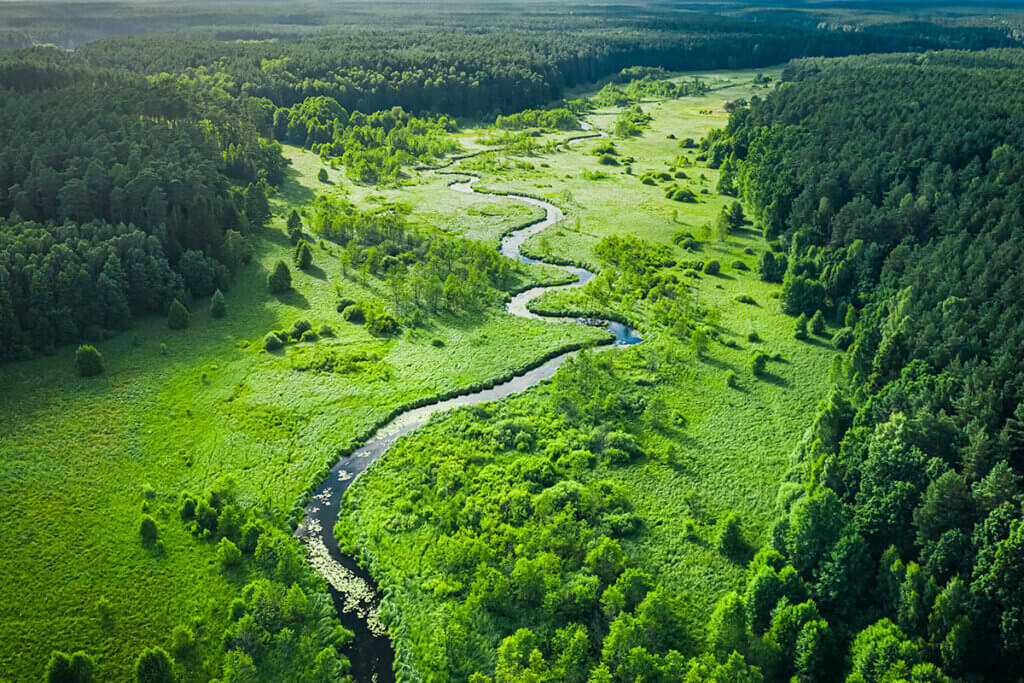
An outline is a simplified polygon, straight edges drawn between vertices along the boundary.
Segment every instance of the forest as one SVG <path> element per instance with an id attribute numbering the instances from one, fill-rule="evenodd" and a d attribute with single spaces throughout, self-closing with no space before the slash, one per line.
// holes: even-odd
<path id="1" fill-rule="evenodd" d="M 431 13 L 412 3 L 190 5 L 57 2 L 0 5 L 0 556 L 0 681 L 185 683 L 275 681 L 660 682 L 689 681 L 1017 681 L 1024 638 L 1024 106 L 1024 15 L 1011 8 L 705 4 L 438 4 Z"/>

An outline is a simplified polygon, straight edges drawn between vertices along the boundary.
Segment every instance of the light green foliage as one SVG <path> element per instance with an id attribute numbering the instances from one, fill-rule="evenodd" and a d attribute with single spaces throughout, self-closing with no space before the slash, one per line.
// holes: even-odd
<path id="1" fill-rule="evenodd" d="M 210 313 L 213 318 L 224 318 L 227 314 L 226 303 L 225 298 L 220 289 L 217 289 L 214 294 L 211 300 Z"/>
<path id="2" fill-rule="evenodd" d="M 78 372 L 82 377 L 89 377 L 98 375 L 104 373 L 104 367 L 102 354 L 93 346 L 89 345 L 82 345 L 77 348 L 75 355 L 75 361 Z"/>

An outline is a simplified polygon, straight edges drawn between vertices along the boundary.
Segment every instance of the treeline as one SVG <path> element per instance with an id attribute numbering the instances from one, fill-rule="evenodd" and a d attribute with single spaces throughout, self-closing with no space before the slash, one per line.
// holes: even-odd
<path id="1" fill-rule="evenodd" d="M 793 314 L 820 310 L 848 329 L 833 368 L 835 387 L 821 405 L 779 498 L 779 519 L 750 570 L 746 596 L 729 595 L 719 606 L 734 615 L 738 630 L 730 645 L 768 672 L 829 678 L 848 673 L 852 680 L 1017 680 L 1024 635 L 1024 523 L 1021 506 L 1024 495 L 1024 305 L 1024 215 L 1024 82 L 1019 51 L 954 52 L 797 62 L 786 70 L 792 82 L 780 92 L 733 114 L 727 130 L 712 141 L 712 154 L 735 165 L 736 183 L 778 254 L 763 262 L 767 279 L 783 278 L 782 306 Z M 776 623 L 784 619 L 805 624 L 766 650 L 772 631 L 796 628 Z"/>
<path id="2" fill-rule="evenodd" d="M 215 110 L 205 109 L 178 88 L 122 74 L 86 69 L 54 51 L 29 51 L 0 60 L 0 163 L 0 358 L 10 358 L 83 338 L 100 338 L 106 330 L 124 329 L 134 315 L 165 311 L 174 297 L 205 296 L 227 286 L 231 271 L 248 259 L 249 250 L 243 235 L 262 226 L 269 214 L 265 187 L 280 180 L 284 162 L 276 145 L 263 142 L 251 127 Z"/>
<path id="3" fill-rule="evenodd" d="M 273 134 L 279 140 L 304 146 L 325 157 L 339 158 L 349 176 L 361 182 L 378 183 L 396 180 L 403 167 L 418 164 L 431 164 L 447 154 L 459 150 L 458 144 L 447 135 L 457 129 L 454 121 L 446 116 L 414 117 L 399 106 L 367 115 L 357 111 L 348 113 L 331 97 L 317 96 L 289 108 L 278 108 L 273 117 Z"/>
<path id="4" fill-rule="evenodd" d="M 597 16 L 504 20 L 462 18 L 443 28 L 337 27 L 303 39 L 275 41 L 260 40 L 227 42 L 149 37 L 109 39 L 85 45 L 76 52 L 89 64 L 151 74 L 185 75 L 205 82 L 232 97 L 266 98 L 278 107 L 292 107 L 313 96 L 333 97 L 344 110 L 370 112 L 399 106 L 410 112 L 489 117 L 540 106 L 561 98 L 567 88 L 592 82 L 634 66 L 655 66 L 673 70 L 752 67 L 780 63 L 792 57 L 906 49 L 907 43 L 898 37 L 799 29 L 696 15 L 686 18 L 664 14 L 641 18 L 609 17 L 598 11 Z"/>

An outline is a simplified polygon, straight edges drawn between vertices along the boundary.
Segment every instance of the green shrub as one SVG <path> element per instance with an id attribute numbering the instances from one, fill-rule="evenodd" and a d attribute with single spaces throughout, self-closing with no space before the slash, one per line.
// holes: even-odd
<path id="1" fill-rule="evenodd" d="M 268 285 L 269 291 L 273 294 L 278 294 L 283 293 L 291 289 L 291 276 L 290 271 L 287 265 L 284 261 L 279 260 L 275 265 L 274 269 L 268 276 Z"/>
<path id="2" fill-rule="evenodd" d="M 102 354 L 94 347 L 90 345 L 83 345 L 78 347 L 75 354 L 75 361 L 80 376 L 85 377 L 90 377 L 99 375 L 104 372 L 104 366 Z"/>
<path id="3" fill-rule="evenodd" d="M 172 629 L 171 638 L 171 651 L 180 658 L 189 652 L 195 646 L 195 634 L 189 627 L 179 624 Z"/>
<path id="4" fill-rule="evenodd" d="M 750 305 L 756 305 L 756 301 L 749 295 L 742 294 L 736 296 L 735 299 L 736 302 L 745 304 Z"/>
<path id="5" fill-rule="evenodd" d="M 341 314 L 346 308 L 356 303 L 354 300 L 346 298 L 341 298 L 336 307 L 336 311 Z"/>
<path id="6" fill-rule="evenodd" d="M 315 342 L 319 340 L 319 335 L 315 331 L 311 330 L 307 330 L 301 334 L 300 341 L 307 343 Z"/>
<path id="7" fill-rule="evenodd" d="M 439 338 L 435 338 L 431 340 L 431 345 L 435 347 L 440 348 L 444 346 L 445 344 L 443 340 Z"/>
<path id="8" fill-rule="evenodd" d="M 322 168 L 318 172 L 317 177 L 318 181 L 322 183 L 328 183 L 328 175 L 326 169 Z"/>
<path id="9" fill-rule="evenodd" d="M 179 330 L 187 328 L 190 322 L 190 315 L 187 309 L 178 299 L 174 299 L 170 306 L 167 319 L 167 324 L 170 329 L 175 330 Z"/>
<path id="10" fill-rule="evenodd" d="M 276 333 L 272 332 L 266 335 L 264 339 L 264 349 L 268 351 L 275 351 L 280 349 L 284 346 L 284 342 L 280 336 Z"/>
<path id="11" fill-rule="evenodd" d="M 811 333 L 818 336 L 822 336 L 826 331 L 826 324 L 821 310 L 819 309 L 814 313 L 809 322 L 809 326 Z"/>
<path id="12" fill-rule="evenodd" d="M 295 321 L 289 334 L 291 338 L 297 341 L 301 338 L 304 333 L 312 329 L 311 323 L 305 319 Z"/>
<path id="13" fill-rule="evenodd" d="M 854 340 L 854 336 L 852 328 L 848 327 L 844 327 L 837 331 L 834 336 L 832 341 L 836 348 L 844 351 L 848 349 Z"/>
<path id="14" fill-rule="evenodd" d="M 367 319 L 367 327 L 371 334 L 385 336 L 393 335 L 399 331 L 400 327 L 397 321 L 394 317 L 386 313 L 376 313 Z"/>
<path id="15" fill-rule="evenodd" d="M 716 526 L 715 545 L 717 550 L 730 559 L 737 561 L 741 561 L 747 553 L 748 549 L 740 530 L 738 517 L 733 513 L 728 513 L 725 517 L 721 518 Z"/>
<path id="16" fill-rule="evenodd" d="M 655 186 L 657 183 L 656 179 L 652 176 L 644 174 L 641 178 L 641 183 L 646 185 Z"/>
<path id="17" fill-rule="evenodd" d="M 97 680 L 97 666 L 94 658 L 83 651 L 76 651 L 70 656 L 60 651 L 53 651 L 45 669 L 44 680 L 48 683 L 93 683 Z"/>
<path id="18" fill-rule="evenodd" d="M 757 332 L 752 330 L 752 331 L 748 333 L 747 338 L 748 342 L 755 343 L 760 343 L 762 340 Z"/>
<path id="19" fill-rule="evenodd" d="M 297 245 L 293 260 L 295 265 L 302 270 L 307 270 L 312 264 L 312 252 L 309 247 L 309 245 L 304 239 L 300 239 Z"/>
<path id="20" fill-rule="evenodd" d="M 222 569 L 226 569 L 234 567 L 240 564 L 242 555 L 241 551 L 234 542 L 227 538 L 222 538 L 218 543 L 216 550 L 218 560 Z"/>
<path id="21" fill-rule="evenodd" d="M 211 301 L 210 312 L 211 316 L 218 319 L 226 317 L 226 304 L 224 296 L 219 288 L 217 289 L 214 294 Z"/>
<path id="22" fill-rule="evenodd" d="M 808 319 L 806 314 L 801 313 L 799 317 L 796 320 L 794 328 L 794 334 L 795 338 L 802 340 L 807 338 L 808 326 Z"/>
<path id="23" fill-rule="evenodd" d="M 732 269 L 739 271 L 749 271 L 750 269 L 744 261 L 740 260 L 736 260 L 732 262 Z"/>
<path id="24" fill-rule="evenodd" d="M 135 667 L 137 683 L 174 683 L 176 679 L 170 657 L 166 651 L 159 647 L 143 650 L 136 661 Z"/>
<path id="25" fill-rule="evenodd" d="M 697 196 L 690 190 L 685 188 L 676 188 L 672 192 L 666 196 L 673 201 L 689 203 L 697 203 Z"/>
<path id="26" fill-rule="evenodd" d="M 147 514 L 142 515 L 140 522 L 139 531 L 142 540 L 146 543 L 151 543 L 156 540 L 158 533 L 157 525 L 153 517 Z"/>
<path id="27" fill-rule="evenodd" d="M 619 161 L 615 157 L 610 154 L 603 154 L 598 158 L 599 163 L 603 165 L 614 166 L 619 166 Z"/>
<path id="28" fill-rule="evenodd" d="M 735 371 L 729 370 L 726 374 L 726 383 L 729 388 L 735 389 L 739 387 L 738 377 Z"/>
<path id="29" fill-rule="evenodd" d="M 320 337 L 330 338 L 335 336 L 335 332 L 331 326 L 327 324 L 324 324 L 320 326 L 318 333 Z"/>
<path id="30" fill-rule="evenodd" d="M 365 313 L 359 305 L 352 304 L 345 308 L 342 312 L 342 319 L 353 324 L 361 324 L 365 322 L 366 318 Z"/>
<path id="31" fill-rule="evenodd" d="M 716 260 L 712 259 L 704 264 L 703 272 L 708 275 L 716 275 L 720 273 L 720 263 Z"/>
<path id="32" fill-rule="evenodd" d="M 769 356 L 761 351 L 757 351 L 753 356 L 752 361 L 752 371 L 755 376 L 758 377 L 762 376 L 765 372 Z"/>

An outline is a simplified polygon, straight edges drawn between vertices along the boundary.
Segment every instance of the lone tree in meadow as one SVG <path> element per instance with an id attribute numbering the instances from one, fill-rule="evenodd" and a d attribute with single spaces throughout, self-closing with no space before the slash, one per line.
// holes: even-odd
<path id="1" fill-rule="evenodd" d="M 212 297 L 210 309 L 210 313 L 213 318 L 224 318 L 227 312 L 225 299 L 220 289 L 217 289 Z"/>
<path id="2" fill-rule="evenodd" d="M 294 260 L 295 265 L 302 270 L 308 269 L 312 264 L 312 253 L 307 242 L 304 240 L 300 240 L 295 251 Z"/>
<path id="3" fill-rule="evenodd" d="M 808 317 L 802 312 L 795 322 L 794 331 L 794 335 L 796 339 L 803 340 L 807 338 L 808 328 Z"/>
<path id="4" fill-rule="evenodd" d="M 143 651 L 136 660 L 135 669 L 137 683 L 175 683 L 176 679 L 170 657 L 163 648 L 155 647 Z"/>
<path id="5" fill-rule="evenodd" d="M 153 517 L 147 514 L 143 514 L 140 522 L 139 533 L 144 543 L 151 543 L 156 540 L 158 533 L 157 525 Z"/>
<path id="6" fill-rule="evenodd" d="M 278 294 L 283 293 L 291 289 L 291 276 L 289 268 L 284 261 L 279 260 L 276 264 L 274 269 L 268 276 L 268 283 L 269 291 L 273 294 Z"/>
<path id="7" fill-rule="evenodd" d="M 322 168 L 318 172 L 317 177 L 318 181 L 322 183 L 328 183 L 328 175 L 326 169 Z"/>
<path id="8" fill-rule="evenodd" d="M 290 240 L 293 244 L 297 244 L 302 235 L 302 225 L 301 218 L 295 209 L 293 209 L 287 220 L 287 232 Z"/>
<path id="9" fill-rule="evenodd" d="M 824 317 L 820 309 L 814 313 L 809 322 L 810 332 L 815 335 L 820 336 L 824 335 L 827 329 Z"/>
<path id="10" fill-rule="evenodd" d="M 104 367 L 102 354 L 94 347 L 90 345 L 81 345 L 76 351 L 75 360 L 80 376 L 85 377 L 91 377 L 104 373 Z"/>
<path id="11" fill-rule="evenodd" d="M 169 309 L 167 321 L 168 327 L 173 330 L 179 330 L 187 328 L 190 322 L 190 315 L 188 310 L 178 299 L 174 299 Z"/>

